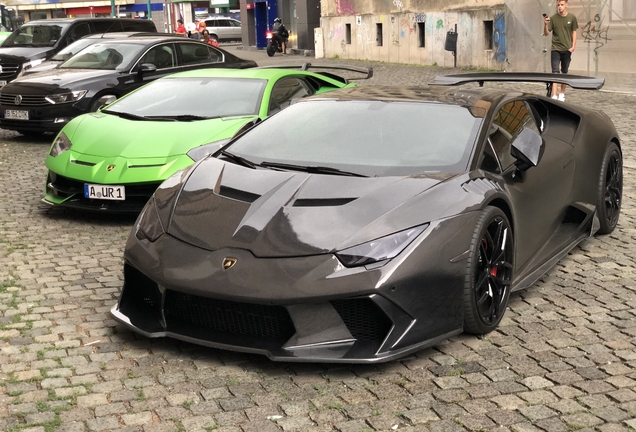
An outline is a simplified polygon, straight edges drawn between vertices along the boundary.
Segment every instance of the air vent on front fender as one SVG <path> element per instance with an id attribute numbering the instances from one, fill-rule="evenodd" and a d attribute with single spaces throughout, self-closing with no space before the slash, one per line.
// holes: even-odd
<path id="1" fill-rule="evenodd" d="M 232 188 L 225 186 L 221 186 L 218 195 L 235 200 L 244 202 L 251 203 L 257 200 L 260 196 L 260 195 Z"/>
<path id="2" fill-rule="evenodd" d="M 87 166 L 92 166 L 90 167 L 97 165 L 94 163 L 78 160 L 72 160 L 71 162 L 75 164 Z"/>
<path id="3" fill-rule="evenodd" d="M 329 199 L 299 199 L 293 202 L 293 207 L 332 207 L 345 205 L 355 200 L 357 198 L 333 198 Z"/>

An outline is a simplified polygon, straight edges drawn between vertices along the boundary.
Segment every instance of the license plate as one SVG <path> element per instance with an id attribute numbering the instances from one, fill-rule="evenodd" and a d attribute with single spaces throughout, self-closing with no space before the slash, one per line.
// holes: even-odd
<path id="1" fill-rule="evenodd" d="M 29 120 L 29 111 L 25 110 L 5 110 L 5 118 L 10 119 Z"/>
<path id="2" fill-rule="evenodd" d="M 88 184 L 84 184 L 84 194 L 85 198 L 93 199 L 110 200 L 125 200 L 125 186 L 111 185 Z"/>

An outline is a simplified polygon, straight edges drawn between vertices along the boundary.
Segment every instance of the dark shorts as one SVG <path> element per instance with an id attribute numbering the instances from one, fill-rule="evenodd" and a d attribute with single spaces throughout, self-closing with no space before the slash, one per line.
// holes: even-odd
<path id="1" fill-rule="evenodd" d="M 561 73 L 567 73 L 568 71 L 571 60 L 571 51 L 551 51 L 551 61 L 552 73 L 559 73 L 559 62 L 561 65 Z"/>

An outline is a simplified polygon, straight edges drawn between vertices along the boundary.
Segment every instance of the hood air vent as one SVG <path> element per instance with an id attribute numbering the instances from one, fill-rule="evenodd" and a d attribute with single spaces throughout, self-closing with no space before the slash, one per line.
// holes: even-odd
<path id="1" fill-rule="evenodd" d="M 355 200 L 357 198 L 331 198 L 327 199 L 298 199 L 293 203 L 293 207 L 332 207 L 345 205 Z"/>
<path id="2" fill-rule="evenodd" d="M 218 195 L 228 198 L 248 203 L 252 203 L 258 199 L 260 195 L 232 188 L 225 186 L 221 186 Z"/>

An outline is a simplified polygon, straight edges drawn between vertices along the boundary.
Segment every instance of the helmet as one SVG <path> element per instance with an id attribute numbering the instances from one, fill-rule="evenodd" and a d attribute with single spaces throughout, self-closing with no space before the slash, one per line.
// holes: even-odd
<path id="1" fill-rule="evenodd" d="M 276 23 L 280 23 L 282 22 L 281 18 L 277 17 L 274 19 L 275 24 Z"/>

